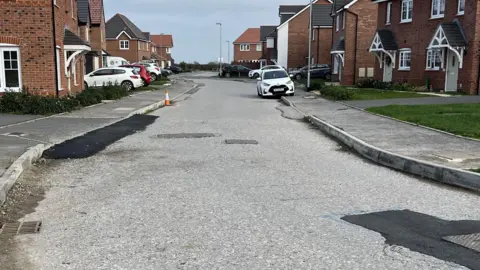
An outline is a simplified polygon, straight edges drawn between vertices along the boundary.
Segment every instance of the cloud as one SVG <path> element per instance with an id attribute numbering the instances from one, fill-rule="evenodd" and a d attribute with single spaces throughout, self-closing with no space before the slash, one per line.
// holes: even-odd
<path id="1" fill-rule="evenodd" d="M 278 6 L 284 4 L 295 5 L 308 4 L 310 0 L 204 0 L 136 0 L 130 1 L 104 0 L 107 20 L 116 13 L 124 14 L 138 26 L 143 31 L 148 31 L 153 34 L 168 33 L 173 35 L 174 43 L 172 54 L 176 62 L 185 61 L 190 61 L 208 62 L 217 59 L 219 54 L 219 27 L 215 22 L 222 22 L 223 45 L 223 57 L 227 59 L 227 40 L 232 42 L 248 28 L 263 25 L 274 25 L 279 23 Z M 232 51 L 229 58 L 233 58 Z"/>

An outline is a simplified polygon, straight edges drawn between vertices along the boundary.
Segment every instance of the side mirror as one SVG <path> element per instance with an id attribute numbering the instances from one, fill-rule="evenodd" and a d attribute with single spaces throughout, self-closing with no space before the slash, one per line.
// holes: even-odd
<path id="1" fill-rule="evenodd" d="M 257 81 L 261 81 L 262 79 L 263 78 L 259 77 L 258 76 Z"/>
<path id="2" fill-rule="evenodd" d="M 89 77 L 94 77 L 94 74 L 90 74 Z"/>

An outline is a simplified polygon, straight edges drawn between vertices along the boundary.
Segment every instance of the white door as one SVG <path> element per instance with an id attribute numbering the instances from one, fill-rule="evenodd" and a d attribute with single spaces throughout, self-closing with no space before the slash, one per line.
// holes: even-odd
<path id="1" fill-rule="evenodd" d="M 99 67 L 99 57 L 97 56 L 95 56 L 93 60 L 94 60 L 93 62 L 93 66 L 94 70 L 97 70 Z"/>
<path id="2" fill-rule="evenodd" d="M 386 82 L 390 82 L 392 81 L 393 67 L 392 60 L 389 55 L 385 55 L 384 59 L 383 68 L 383 81 Z"/>
<path id="3" fill-rule="evenodd" d="M 458 58 L 455 54 L 455 53 L 448 49 L 447 58 L 446 81 L 445 86 L 445 91 L 457 91 L 458 79 L 458 67 L 459 65 Z"/>

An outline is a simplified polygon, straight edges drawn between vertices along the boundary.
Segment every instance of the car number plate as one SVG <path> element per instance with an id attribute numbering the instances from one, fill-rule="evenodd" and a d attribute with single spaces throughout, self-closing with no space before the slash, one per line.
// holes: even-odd
<path id="1" fill-rule="evenodd" d="M 275 87 L 274 92 L 281 92 L 285 90 L 282 88 L 276 88 Z"/>

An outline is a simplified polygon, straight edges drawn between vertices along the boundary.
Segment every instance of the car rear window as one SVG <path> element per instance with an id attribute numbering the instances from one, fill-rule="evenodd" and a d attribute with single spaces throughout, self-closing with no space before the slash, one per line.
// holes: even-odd
<path id="1" fill-rule="evenodd" d="M 264 75 L 264 80 L 273 79 L 284 78 L 288 77 L 288 75 L 285 71 L 281 70 L 275 70 L 277 71 L 273 71 L 265 72 Z"/>
<path id="2" fill-rule="evenodd" d="M 115 69 L 114 72 L 114 74 L 124 74 L 127 72 L 125 70 L 121 69 Z"/>

